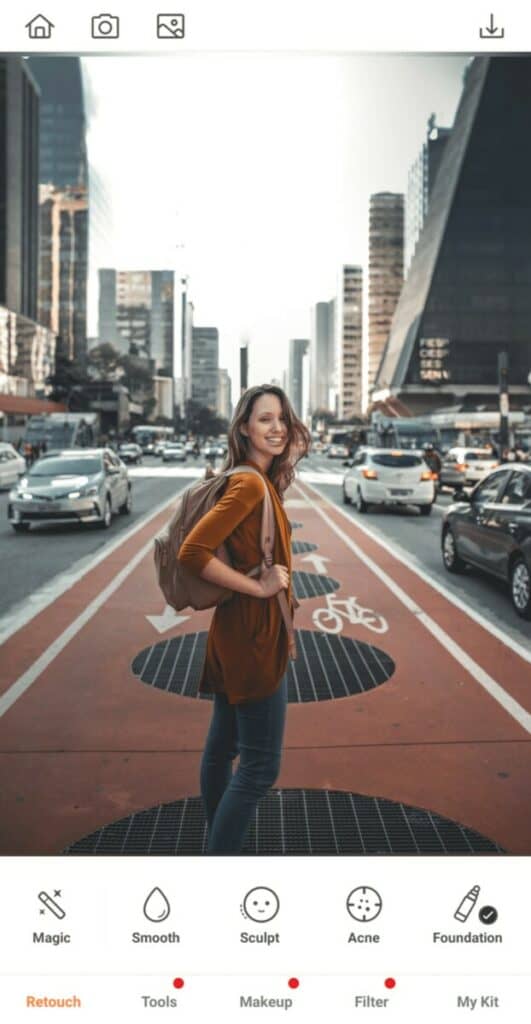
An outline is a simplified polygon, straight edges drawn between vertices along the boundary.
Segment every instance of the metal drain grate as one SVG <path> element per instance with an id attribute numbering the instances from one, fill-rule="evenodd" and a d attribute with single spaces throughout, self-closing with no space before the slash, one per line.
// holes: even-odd
<path id="1" fill-rule="evenodd" d="M 303 703 L 341 698 L 366 692 L 386 682 L 394 674 L 395 664 L 385 652 L 371 645 L 348 638 L 307 630 L 297 630 L 298 660 L 288 662 L 287 676 L 288 686 L 288 702 Z M 212 699 L 211 695 L 198 693 L 198 684 L 205 653 L 207 632 L 199 632 L 172 638 L 145 649 L 136 656 L 132 664 L 132 672 L 144 683 L 177 695 Z"/>
<path id="2" fill-rule="evenodd" d="M 302 528 L 303 526 L 304 525 L 300 522 L 296 521 L 290 521 L 291 528 L 293 529 Z"/>
<path id="3" fill-rule="evenodd" d="M 303 541 L 293 541 L 291 547 L 292 545 L 292 553 L 295 554 L 306 552 L 314 551 L 318 549 L 318 545 L 309 542 Z"/>
<path id="4" fill-rule="evenodd" d="M 332 578 L 324 575 L 298 571 L 292 572 L 292 583 L 295 594 L 298 599 L 312 598 L 330 593 L 339 589 L 340 583 Z"/>
<path id="5" fill-rule="evenodd" d="M 384 799 L 346 792 L 322 790 L 279 789 L 271 791 L 259 804 L 243 853 L 249 855 L 466 855 L 505 853 L 497 844 L 468 828 L 434 813 Z M 134 855 L 138 856 L 199 855 L 205 852 L 206 828 L 201 799 L 192 797 L 142 811 L 107 825 L 63 850 L 66 855 Z"/>

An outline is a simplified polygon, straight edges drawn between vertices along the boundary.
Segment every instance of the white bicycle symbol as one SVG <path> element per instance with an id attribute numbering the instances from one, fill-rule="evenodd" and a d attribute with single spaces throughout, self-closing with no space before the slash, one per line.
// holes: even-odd
<path id="1" fill-rule="evenodd" d="M 346 600 L 341 600 L 331 595 L 326 595 L 326 601 L 327 607 L 316 609 L 313 613 L 313 622 L 316 627 L 325 633 L 336 634 L 342 631 L 344 619 L 352 624 L 361 625 L 376 633 L 386 633 L 389 627 L 385 618 L 369 608 L 365 608 L 358 604 L 356 597 L 352 596 Z"/>

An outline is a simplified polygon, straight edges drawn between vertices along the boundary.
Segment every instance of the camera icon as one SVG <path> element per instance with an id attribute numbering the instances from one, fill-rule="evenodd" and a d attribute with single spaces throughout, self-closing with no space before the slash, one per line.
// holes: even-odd
<path id="1" fill-rule="evenodd" d="M 110 14 L 101 14 L 92 17 L 91 22 L 92 37 L 97 39 L 102 38 L 117 39 L 119 36 L 119 18 Z"/>

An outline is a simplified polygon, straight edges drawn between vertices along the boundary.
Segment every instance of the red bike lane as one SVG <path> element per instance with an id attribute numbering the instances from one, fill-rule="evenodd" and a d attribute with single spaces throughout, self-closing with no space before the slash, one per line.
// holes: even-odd
<path id="1" fill-rule="evenodd" d="M 527 813 L 531 787 L 530 661 L 459 609 L 309 485 L 298 481 L 287 495 L 286 509 L 293 522 L 294 568 L 304 589 L 323 594 L 301 597 L 297 620 L 299 655 L 292 672 L 300 692 L 320 674 L 330 688 L 330 699 L 304 699 L 289 705 L 284 755 L 278 786 L 346 791 L 384 798 L 432 811 L 472 828 L 511 853 L 531 854 L 531 824 Z M 193 649 L 208 626 L 212 612 L 183 612 L 183 620 L 167 627 L 168 619 L 156 629 L 149 617 L 161 616 L 165 606 L 155 583 L 151 539 L 169 515 L 163 511 L 6 642 L 2 652 L 0 750 L 4 811 L 0 828 L 0 851 L 5 854 L 57 853 L 92 831 L 139 810 L 198 794 L 199 761 L 211 710 L 209 702 L 143 683 L 138 665 L 180 638 Z M 370 676 L 369 655 L 384 671 L 362 691 L 347 695 L 352 666 L 346 665 L 354 644 Z"/>

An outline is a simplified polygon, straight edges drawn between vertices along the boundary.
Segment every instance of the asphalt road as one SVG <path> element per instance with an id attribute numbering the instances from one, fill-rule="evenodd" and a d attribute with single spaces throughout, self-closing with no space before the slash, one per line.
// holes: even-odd
<path id="1" fill-rule="evenodd" d="M 44 592 L 53 590 L 59 576 L 71 572 L 73 578 L 101 552 L 162 502 L 169 499 L 190 483 L 192 473 L 205 465 L 202 459 L 185 465 L 163 466 L 158 458 L 146 457 L 141 467 L 130 467 L 130 474 L 133 481 L 133 513 L 129 516 L 117 516 L 107 532 L 90 525 L 45 525 L 34 528 L 27 534 L 15 534 L 7 521 L 8 492 L 0 492 L 0 561 L 4 584 L 0 590 L 0 630 L 11 622 L 29 602 L 38 602 Z M 342 503 L 341 484 L 344 468 L 340 462 L 315 453 L 299 465 L 304 479 L 338 505 L 385 544 L 389 544 L 437 583 L 516 640 L 531 648 L 531 625 L 518 618 L 512 607 L 504 585 L 479 571 L 469 569 L 463 574 L 455 577 L 448 574 L 443 567 L 440 550 L 441 523 L 444 507 L 452 501 L 449 495 L 440 495 L 430 517 L 421 517 L 414 508 L 375 510 L 363 515 Z"/>

